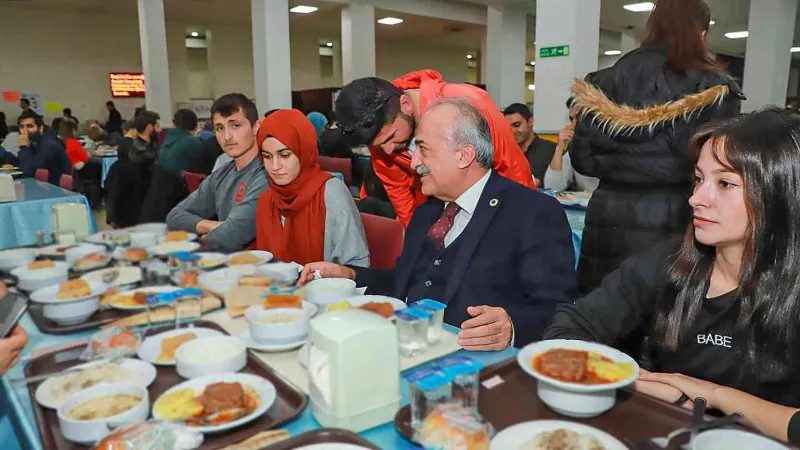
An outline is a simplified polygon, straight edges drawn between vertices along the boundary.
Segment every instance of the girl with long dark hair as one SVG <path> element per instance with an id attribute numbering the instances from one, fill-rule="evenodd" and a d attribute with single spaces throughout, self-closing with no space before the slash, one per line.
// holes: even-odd
<path id="1" fill-rule="evenodd" d="M 599 285 L 604 276 L 617 268 L 624 259 L 647 250 L 661 241 L 681 234 L 690 213 L 686 202 L 691 192 L 691 160 L 686 151 L 687 142 L 696 127 L 713 119 L 726 118 L 738 114 L 741 90 L 709 53 L 705 38 L 711 19 L 710 9 L 702 0 L 659 0 L 649 18 L 642 46 L 624 56 L 612 67 L 593 73 L 574 83 L 572 105 L 578 109 L 578 119 L 569 152 L 573 167 L 578 173 L 601 180 L 588 206 L 579 265 L 579 289 L 586 294 Z"/>
<path id="2" fill-rule="evenodd" d="M 748 424 L 779 439 L 800 443 L 800 417 L 794 417 L 800 404 L 799 353 L 795 353 L 800 345 L 800 145 L 800 116 L 789 111 L 769 109 L 708 125 L 697 132 L 690 142 L 689 153 L 695 157 L 694 191 L 689 201 L 694 217 L 683 238 L 669 241 L 624 262 L 620 268 L 605 278 L 601 287 L 557 315 L 544 337 L 592 340 L 614 346 L 641 327 L 650 335 L 647 348 L 651 372 L 644 371 L 635 388 L 679 405 L 701 395 L 712 407 L 727 413 L 741 411 Z"/>

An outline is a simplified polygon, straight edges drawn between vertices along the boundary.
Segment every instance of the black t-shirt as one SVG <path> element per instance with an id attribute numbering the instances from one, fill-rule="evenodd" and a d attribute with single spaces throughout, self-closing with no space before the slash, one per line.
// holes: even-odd
<path id="1" fill-rule="evenodd" d="M 680 373 L 743 391 L 772 402 L 787 406 L 800 407 L 800 371 L 785 364 L 788 357 L 781 359 L 775 356 L 780 346 L 773 334 L 757 338 L 770 351 L 756 354 L 756 367 L 747 366 L 734 333 L 740 309 L 738 290 L 710 299 L 705 299 L 695 321 L 675 351 L 664 350 L 651 336 L 648 350 L 653 369 L 661 372 Z M 602 286 L 571 306 L 559 308 L 553 323 L 545 333 L 545 339 L 578 339 L 599 342 L 613 346 L 631 334 L 641 330 L 651 334 L 655 306 L 660 296 L 673 295 L 667 280 L 668 272 L 679 244 L 676 239 L 657 246 L 646 253 L 627 259 L 620 268 L 606 277 Z"/>
<path id="2" fill-rule="evenodd" d="M 526 154 L 526 159 L 528 160 L 533 176 L 541 183 L 543 183 L 547 168 L 552 160 L 556 147 L 556 143 L 541 138 L 537 135 L 535 135 L 534 139 L 528 147 Z"/>

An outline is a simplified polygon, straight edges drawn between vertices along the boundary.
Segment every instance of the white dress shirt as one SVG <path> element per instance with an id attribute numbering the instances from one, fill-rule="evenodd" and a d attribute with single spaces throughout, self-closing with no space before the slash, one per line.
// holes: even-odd
<path id="1" fill-rule="evenodd" d="M 592 192 L 599 186 L 599 179 L 586 176 L 574 170 L 571 164 L 569 153 L 564 153 L 562 160 L 562 171 L 557 171 L 548 166 L 543 180 L 544 188 L 556 191 L 566 191 L 571 187 L 576 191 L 588 191 Z"/>
<path id="2" fill-rule="evenodd" d="M 458 197 L 455 202 L 460 208 L 454 219 L 453 226 L 445 236 L 444 243 L 446 248 L 456 240 L 468 225 L 479 202 L 484 189 L 493 170 L 489 170 L 484 176 Z M 445 208 L 449 203 L 447 201 Z"/>

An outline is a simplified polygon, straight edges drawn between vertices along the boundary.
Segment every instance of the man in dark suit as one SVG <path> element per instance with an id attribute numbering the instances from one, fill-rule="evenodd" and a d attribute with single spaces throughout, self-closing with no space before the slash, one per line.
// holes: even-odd
<path id="1" fill-rule="evenodd" d="M 467 350 L 498 350 L 512 345 L 521 346 L 540 339 L 558 304 L 572 303 L 576 295 L 576 281 L 571 233 L 565 214 L 556 200 L 503 177 L 492 171 L 493 148 L 488 123 L 467 99 L 443 98 L 427 111 L 419 123 L 411 165 L 421 176 L 422 191 L 430 199 L 415 211 L 406 233 L 403 251 L 393 272 L 347 267 L 325 262 L 306 264 L 300 279 L 302 283 L 312 279 L 316 270 L 322 277 L 347 277 L 367 286 L 370 293 L 387 294 L 410 302 L 429 297 L 447 304 L 445 322 L 460 327 L 459 344 Z"/>

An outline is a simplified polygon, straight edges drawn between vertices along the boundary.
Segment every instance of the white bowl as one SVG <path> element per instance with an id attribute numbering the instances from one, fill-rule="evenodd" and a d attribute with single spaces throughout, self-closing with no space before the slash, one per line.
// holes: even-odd
<path id="1" fill-rule="evenodd" d="M 26 265 L 34 260 L 36 256 L 34 249 L 26 248 L 17 248 L 8 250 L 0 251 L 0 271 L 9 271 L 14 268 Z"/>
<path id="2" fill-rule="evenodd" d="M 175 353 L 176 369 L 178 374 L 185 378 L 191 379 L 205 376 L 238 372 L 246 365 L 247 357 L 247 348 L 244 342 L 239 338 L 230 336 L 214 336 L 195 339 L 180 346 Z"/>
<path id="3" fill-rule="evenodd" d="M 44 317 L 53 321 L 62 326 L 73 325 L 85 322 L 90 317 L 99 309 L 99 303 L 98 296 L 106 291 L 108 287 L 104 283 L 89 282 L 91 289 L 91 294 L 87 296 L 68 300 L 58 300 L 55 298 L 59 288 L 59 284 L 36 290 L 30 295 L 30 299 L 35 302 L 42 304 L 43 313 Z"/>
<path id="4" fill-rule="evenodd" d="M 301 265 L 295 263 L 275 262 L 260 265 L 256 269 L 256 274 L 268 277 L 278 282 L 286 284 L 292 284 L 296 282 L 302 269 Z"/>
<path id="5" fill-rule="evenodd" d="M 10 273 L 18 278 L 18 287 L 23 290 L 28 291 L 33 291 L 64 282 L 68 280 L 68 273 L 69 265 L 65 262 L 55 261 L 55 267 L 42 269 L 30 270 L 25 265 L 12 270 Z"/>
<path id="6" fill-rule="evenodd" d="M 723 429 L 704 431 L 697 435 L 691 443 L 691 450 L 728 450 L 732 449 L 741 450 L 789 450 L 789 448 L 769 438 L 753 433 L 741 430 Z"/>
<path id="7" fill-rule="evenodd" d="M 311 281 L 305 287 L 306 296 L 309 301 L 323 307 L 331 304 L 340 302 L 349 297 L 356 295 L 356 284 L 353 280 L 342 278 L 324 278 Z"/>
<path id="8" fill-rule="evenodd" d="M 158 244 L 162 236 L 158 234 L 153 232 L 141 231 L 130 231 L 131 246 L 144 248 L 154 246 Z"/>
<path id="9" fill-rule="evenodd" d="M 164 223 L 145 223 L 133 227 L 132 231 L 152 233 L 158 236 L 162 236 L 166 235 L 168 231 L 168 226 Z"/>
<path id="10" fill-rule="evenodd" d="M 97 384 L 124 383 L 131 383 L 139 385 L 146 388 L 155 380 L 157 372 L 153 364 L 139 359 L 125 358 L 117 364 L 121 369 L 128 371 L 131 375 L 132 379 L 127 381 L 102 381 Z M 38 386 L 35 392 L 35 398 L 37 402 L 46 408 L 54 409 L 58 409 L 61 405 L 70 396 L 55 396 L 52 391 L 63 384 L 59 383 L 58 375 L 47 379 Z M 106 364 L 110 360 L 100 360 L 74 366 L 74 368 L 87 368 Z M 86 389 L 76 389 L 71 395 Z"/>
<path id="11" fill-rule="evenodd" d="M 64 254 L 66 262 L 70 265 L 73 265 L 75 261 L 76 261 L 82 257 L 94 253 L 107 253 L 107 249 L 105 246 L 96 244 L 88 244 L 84 243 L 72 248 L 66 250 Z"/>
<path id="12" fill-rule="evenodd" d="M 261 305 L 255 305 L 245 309 L 245 317 L 249 327 L 251 338 L 258 343 L 277 344 L 288 344 L 306 339 L 309 331 L 309 323 L 310 317 L 307 312 L 301 309 L 293 308 L 278 308 L 265 310 Z M 262 321 L 268 317 L 282 316 L 289 315 L 296 316 L 296 320 L 283 323 L 269 323 Z"/>
<path id="13" fill-rule="evenodd" d="M 198 339 L 215 336 L 223 336 L 223 333 L 217 330 L 201 327 L 184 328 L 174 329 L 151 336 L 145 338 L 137 351 L 139 358 L 155 365 L 164 366 L 175 366 L 175 360 L 158 360 L 161 352 L 161 343 L 163 339 L 191 332 L 195 333 Z"/>
<path id="14" fill-rule="evenodd" d="M 518 362 L 523 370 L 538 380 L 537 394 L 546 405 L 558 413 L 569 417 L 582 418 L 595 417 L 609 410 L 614 406 L 616 399 L 616 390 L 631 384 L 638 378 L 640 370 L 638 364 L 629 356 L 615 349 L 601 344 L 583 341 L 558 339 L 541 341 L 530 344 L 521 349 L 517 357 Z M 630 376 L 615 383 L 588 385 L 561 381 L 546 376 L 534 370 L 532 366 L 532 361 L 534 356 L 551 349 L 568 349 L 592 351 L 621 363 L 632 363 L 635 372 Z"/>
<path id="15" fill-rule="evenodd" d="M 91 444 L 101 439 L 110 433 L 115 428 L 146 420 L 149 415 L 149 399 L 147 389 L 139 385 L 127 383 L 111 383 L 109 384 L 101 384 L 73 394 L 57 409 L 57 413 L 61 434 L 67 439 L 74 442 L 84 444 Z M 113 395 L 134 395 L 140 397 L 141 401 L 133 408 L 120 414 L 107 418 L 83 421 L 70 419 L 65 416 L 71 409 L 90 400 Z"/>

